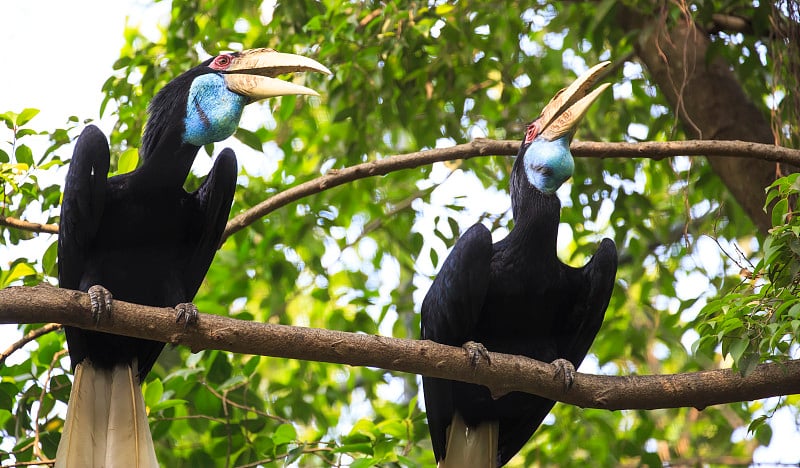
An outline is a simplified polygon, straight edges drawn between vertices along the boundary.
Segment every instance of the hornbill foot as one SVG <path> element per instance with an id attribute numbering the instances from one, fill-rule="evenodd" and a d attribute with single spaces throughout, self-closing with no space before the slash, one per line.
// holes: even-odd
<path id="1" fill-rule="evenodd" d="M 483 344 L 477 342 L 471 341 L 467 341 L 461 346 L 465 351 L 470 363 L 471 367 L 476 368 L 481 357 L 486 360 L 487 364 L 491 364 L 490 356 L 488 351 Z"/>
<path id="2" fill-rule="evenodd" d="M 183 330 L 185 331 L 188 326 L 196 324 L 198 321 L 198 316 L 199 312 L 197 307 L 193 303 L 189 302 L 187 303 L 180 303 L 175 306 L 176 316 L 176 323 L 180 323 L 184 319 L 184 325 Z"/>
<path id="3" fill-rule="evenodd" d="M 564 389 L 565 392 L 571 388 L 574 382 L 575 374 L 575 369 L 573 364 L 569 361 L 565 359 L 560 358 L 551 362 L 551 365 L 555 367 L 555 371 L 554 380 L 556 380 L 563 377 Z"/>
<path id="4" fill-rule="evenodd" d="M 93 285 L 87 290 L 90 300 L 92 315 L 95 325 L 99 324 L 100 319 L 102 315 L 106 315 L 112 313 L 112 303 L 113 297 L 110 291 L 100 285 Z"/>

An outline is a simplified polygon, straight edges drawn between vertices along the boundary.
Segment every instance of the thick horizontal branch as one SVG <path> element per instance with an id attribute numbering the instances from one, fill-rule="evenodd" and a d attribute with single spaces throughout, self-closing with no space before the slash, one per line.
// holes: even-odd
<path id="1" fill-rule="evenodd" d="M 608 376 L 577 374 L 572 388 L 565 392 L 551 365 L 518 356 L 490 353 L 491 364 L 480 363 L 475 369 L 470 366 L 461 348 L 447 346 L 425 340 L 410 340 L 354 333 L 259 323 L 212 315 L 201 314 L 197 325 L 184 330 L 183 325 L 176 323 L 174 309 L 149 307 L 114 300 L 114 312 L 95 326 L 90 314 L 88 294 L 44 285 L 35 287 L 13 287 L 0 290 L 0 323 L 60 322 L 67 325 L 185 345 L 193 350 L 216 349 L 232 352 L 371 367 L 463 381 L 488 386 L 496 396 L 519 390 L 579 406 L 614 410 L 683 407 L 703 408 L 710 405 L 800 393 L 800 360 L 777 364 L 763 364 L 745 378 L 729 369 L 670 375 L 626 376 Z"/>
<path id="2" fill-rule="evenodd" d="M 520 142 L 515 140 L 477 139 L 471 142 L 446 148 L 440 148 L 393 156 L 337 170 L 333 169 L 326 174 L 283 191 L 231 219 L 226 226 L 223 240 L 273 211 L 294 201 L 355 180 L 383 175 L 400 170 L 415 168 L 437 162 L 490 155 L 507 156 L 517 154 Z M 577 142 L 571 143 L 571 151 L 575 157 L 609 158 L 613 157 L 662 159 L 667 157 L 701 155 L 705 156 L 744 157 L 787 163 L 800 167 L 800 150 L 750 142 L 736 141 L 693 140 L 689 141 L 629 143 Z"/>

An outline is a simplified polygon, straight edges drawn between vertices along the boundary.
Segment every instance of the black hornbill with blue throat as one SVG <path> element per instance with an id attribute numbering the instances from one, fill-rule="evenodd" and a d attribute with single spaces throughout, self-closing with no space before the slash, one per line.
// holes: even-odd
<path id="1" fill-rule="evenodd" d="M 196 191 L 188 193 L 182 188 L 200 146 L 225 139 L 236 131 L 245 105 L 269 97 L 293 94 L 318 94 L 313 90 L 273 77 L 290 72 L 313 71 L 330 74 L 328 69 L 312 59 L 264 48 L 216 56 L 170 81 L 152 100 L 139 154 L 142 163 L 135 171 L 108 178 L 110 152 L 107 140 L 96 126 L 87 126 L 78 139 L 65 182 L 58 245 L 60 287 L 89 292 L 95 318 L 111 313 L 111 298 L 152 306 L 176 307 L 179 320 L 196 320 L 197 309 L 191 304 L 218 247 L 230 210 L 238 171 L 234 152 L 227 148 L 219 154 L 208 177 Z M 158 467 L 140 386 L 163 348 L 164 343 L 80 329 L 64 327 L 75 377 L 57 456 L 56 467 Z"/>
<path id="2" fill-rule="evenodd" d="M 464 346 L 473 362 L 488 350 L 524 356 L 556 364 L 568 384 L 576 367 L 580 365 L 599 330 L 612 292 L 617 266 L 617 255 L 613 241 L 604 238 L 592 259 L 583 268 L 574 268 L 561 262 L 555 253 L 560 216 L 560 202 L 555 192 L 573 173 L 574 163 L 568 147 L 577 125 L 590 105 L 609 84 L 588 92 L 609 62 L 605 62 L 592 68 L 555 96 L 536 119 L 529 125 L 511 172 L 510 193 L 515 226 L 505 238 L 493 245 L 489 230 L 481 224 L 474 225 L 461 236 L 447 258 L 424 299 L 421 310 L 421 338 L 455 346 Z M 506 464 L 525 444 L 553 406 L 553 401 L 527 393 L 513 392 L 502 396 L 492 395 L 487 387 L 424 376 L 423 388 L 434 453 L 440 467 L 460 467 L 492 468 Z"/>

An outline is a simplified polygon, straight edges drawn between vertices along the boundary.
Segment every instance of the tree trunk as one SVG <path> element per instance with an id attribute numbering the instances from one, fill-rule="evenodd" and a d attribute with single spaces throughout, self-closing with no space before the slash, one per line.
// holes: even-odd
<path id="1" fill-rule="evenodd" d="M 708 53 L 710 41 L 708 35 L 693 22 L 681 20 L 669 29 L 668 20 L 662 17 L 644 16 L 634 10 L 622 7 L 618 19 L 623 28 L 640 30 L 639 40 L 635 45 L 636 54 L 649 72 L 651 80 L 665 96 L 689 136 L 696 139 L 739 140 L 772 144 L 774 140 L 769 120 L 749 99 L 731 70 L 731 65 L 718 55 L 709 60 Z M 775 180 L 778 167 L 773 163 L 743 158 L 708 157 L 713 169 L 757 227 L 761 234 L 765 234 L 771 226 L 770 219 L 763 209 L 765 201 L 765 188 Z"/>

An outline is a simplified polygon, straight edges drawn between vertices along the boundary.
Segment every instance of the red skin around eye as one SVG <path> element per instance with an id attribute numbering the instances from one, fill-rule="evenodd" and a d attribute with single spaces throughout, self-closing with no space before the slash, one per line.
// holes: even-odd
<path id="1" fill-rule="evenodd" d="M 230 65 L 233 58 L 229 55 L 220 55 L 215 58 L 210 65 L 211 69 L 222 70 L 226 70 Z"/>
<path id="2" fill-rule="evenodd" d="M 525 144 L 529 143 L 535 139 L 538 135 L 540 131 L 538 121 L 535 121 L 528 126 L 526 131 L 525 140 Z"/>

